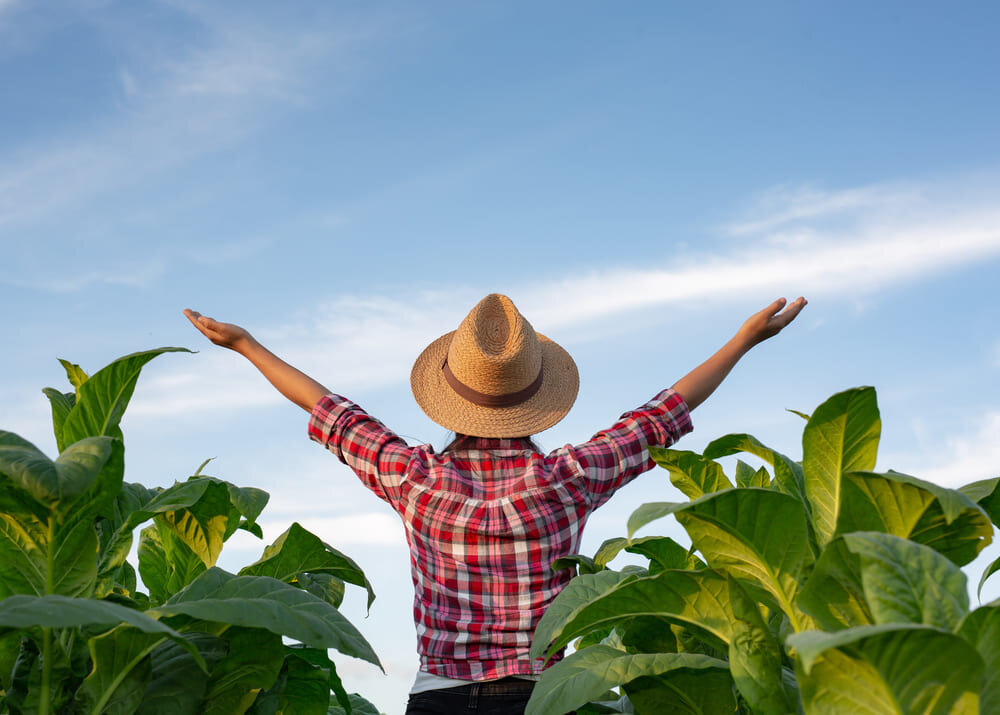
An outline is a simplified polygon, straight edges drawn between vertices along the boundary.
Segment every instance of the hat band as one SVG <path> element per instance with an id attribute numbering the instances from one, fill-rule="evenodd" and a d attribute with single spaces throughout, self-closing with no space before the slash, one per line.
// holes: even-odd
<path id="1" fill-rule="evenodd" d="M 525 388 L 513 393 L 494 395 L 479 392 L 461 382 L 452 372 L 446 358 L 442 366 L 442 372 L 447 382 L 456 393 L 466 400 L 478 406 L 496 408 L 516 406 L 530 399 L 541 387 L 543 380 L 543 366 L 540 366 L 538 375 L 534 381 Z"/>

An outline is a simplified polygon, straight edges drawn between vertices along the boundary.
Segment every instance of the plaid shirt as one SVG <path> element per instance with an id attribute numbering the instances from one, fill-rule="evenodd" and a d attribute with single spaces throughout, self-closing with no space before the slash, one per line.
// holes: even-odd
<path id="1" fill-rule="evenodd" d="M 402 518 L 409 547 L 415 595 L 414 612 L 422 670 L 442 677 L 482 680 L 541 672 L 541 661 L 532 662 L 528 655 L 532 634 L 544 611 L 572 576 L 568 571 L 552 571 L 553 560 L 578 551 L 583 527 L 590 513 L 610 498 L 617 489 L 653 466 L 646 445 L 668 446 L 692 429 L 687 407 L 680 395 L 666 389 L 645 405 L 622 416 L 618 422 L 580 446 L 566 446 L 545 455 L 535 452 L 525 439 L 473 438 L 466 449 L 438 454 L 428 445 L 412 447 L 352 402 L 336 395 L 327 395 L 313 407 L 308 436 L 322 444 L 354 470 L 369 489 L 392 506 Z"/>

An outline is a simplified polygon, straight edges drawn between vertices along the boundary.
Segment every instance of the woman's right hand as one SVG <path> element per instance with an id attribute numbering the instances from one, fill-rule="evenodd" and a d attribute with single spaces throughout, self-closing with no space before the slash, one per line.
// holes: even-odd
<path id="1" fill-rule="evenodd" d="M 184 314 L 196 328 L 214 344 L 240 352 L 252 338 L 248 331 L 241 327 L 234 324 L 220 322 L 190 309 L 185 309 Z"/>
<path id="2" fill-rule="evenodd" d="M 786 306 L 786 301 L 783 297 L 775 301 L 767 307 L 751 316 L 741 327 L 737 335 L 742 341 L 747 350 L 767 339 L 776 335 L 793 320 L 805 306 L 807 302 L 802 296 Z"/>

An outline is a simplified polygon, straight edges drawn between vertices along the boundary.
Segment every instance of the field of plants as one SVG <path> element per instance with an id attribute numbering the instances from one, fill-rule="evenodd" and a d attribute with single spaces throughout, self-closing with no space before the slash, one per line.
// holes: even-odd
<path id="1" fill-rule="evenodd" d="M 347 583 L 367 590 L 369 607 L 375 596 L 363 572 L 352 560 L 295 523 L 263 551 L 260 559 L 233 575 L 215 566 L 226 540 L 239 528 L 261 536 L 257 521 L 269 494 L 202 474 L 203 465 L 190 478 L 166 488 L 151 488 L 124 481 L 124 445 L 119 425 L 144 365 L 159 355 L 179 348 L 163 348 L 122 357 L 89 377 L 78 365 L 62 361 L 73 391 L 47 390 L 59 454 L 54 461 L 16 434 L 0 431 L 0 713 L 43 715 L 51 713 L 191 715 L 378 713 L 366 699 L 347 692 L 329 655 L 330 649 L 380 665 L 369 643 L 338 610 Z M 136 567 L 128 561 L 136 529 L 145 524 L 139 533 L 137 567 L 146 592 L 138 591 Z"/>
<path id="2" fill-rule="evenodd" d="M 805 418 L 801 462 L 776 452 L 748 434 L 727 435 L 709 444 L 702 454 L 677 450 L 650 450 L 689 502 L 644 504 L 628 519 L 627 536 L 606 541 L 592 557 L 577 555 L 555 565 L 579 571 L 543 617 L 535 634 L 532 654 L 543 658 L 572 643 L 577 650 L 545 672 L 529 704 L 528 715 L 549 715 L 577 709 L 578 713 L 814 714 L 819 715 L 887 714 L 926 715 L 1000 713 L 1000 601 L 970 610 L 966 576 L 962 570 L 991 540 L 1000 512 L 1000 479 L 983 480 L 952 491 L 898 472 L 874 473 L 881 425 L 874 388 L 857 388 L 834 395 Z M 677 520 L 691 539 L 690 549 L 665 536 L 633 538 L 637 529 L 669 515 Z M 741 454 L 752 454 L 768 466 L 757 469 L 738 459 L 731 480 L 716 459 Z M 609 563 L 623 550 L 642 556 L 649 564 L 612 570 Z M 996 561 L 985 570 L 978 587 L 999 567 Z"/>
<path id="3" fill-rule="evenodd" d="M 1000 713 L 1000 601 L 971 610 L 964 567 L 991 541 L 1000 513 L 1000 478 L 950 490 L 898 472 L 874 473 L 881 425 L 874 388 L 839 392 L 806 416 L 801 462 L 776 452 L 748 434 L 727 435 L 709 444 L 703 453 L 653 448 L 653 457 L 690 502 L 644 504 L 628 520 L 627 536 L 606 541 L 593 556 L 575 555 L 552 565 L 578 572 L 538 624 L 532 656 L 544 658 L 569 645 L 574 652 L 545 671 L 528 707 L 529 715 L 617 713 L 766 714 L 944 714 Z M 269 495 L 206 475 L 204 464 L 189 478 L 162 489 L 125 482 L 121 419 L 147 362 L 177 347 L 126 355 L 89 377 L 79 366 L 62 361 L 73 391 L 47 390 L 59 454 L 54 461 L 16 434 L 0 431 L 0 712 L 15 715 L 61 713 L 250 714 L 377 713 L 375 706 L 343 685 L 329 651 L 380 664 L 366 638 L 338 611 L 348 584 L 366 590 L 369 607 L 375 595 L 362 570 L 351 559 L 295 523 L 235 575 L 215 566 L 225 542 L 239 528 L 262 537 L 257 521 Z M 637 530 L 670 515 L 690 536 L 690 549 L 665 536 L 634 537 Z M 731 478 L 717 459 L 751 454 L 765 466 L 755 468 L 738 458 Z M 623 550 L 644 558 L 646 566 L 608 567 Z M 1000 567 L 1000 559 L 983 572 L 979 587 Z M 128 560 L 138 528 L 137 565 Z"/>

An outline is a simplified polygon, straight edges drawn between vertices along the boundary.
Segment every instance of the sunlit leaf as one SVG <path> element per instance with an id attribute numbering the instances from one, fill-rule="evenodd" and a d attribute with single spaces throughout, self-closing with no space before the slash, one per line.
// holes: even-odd
<path id="1" fill-rule="evenodd" d="M 660 466 L 669 471 L 671 483 L 689 498 L 693 500 L 705 495 L 733 487 L 719 464 L 694 452 L 660 448 L 650 446 L 648 450 L 650 457 Z"/>

